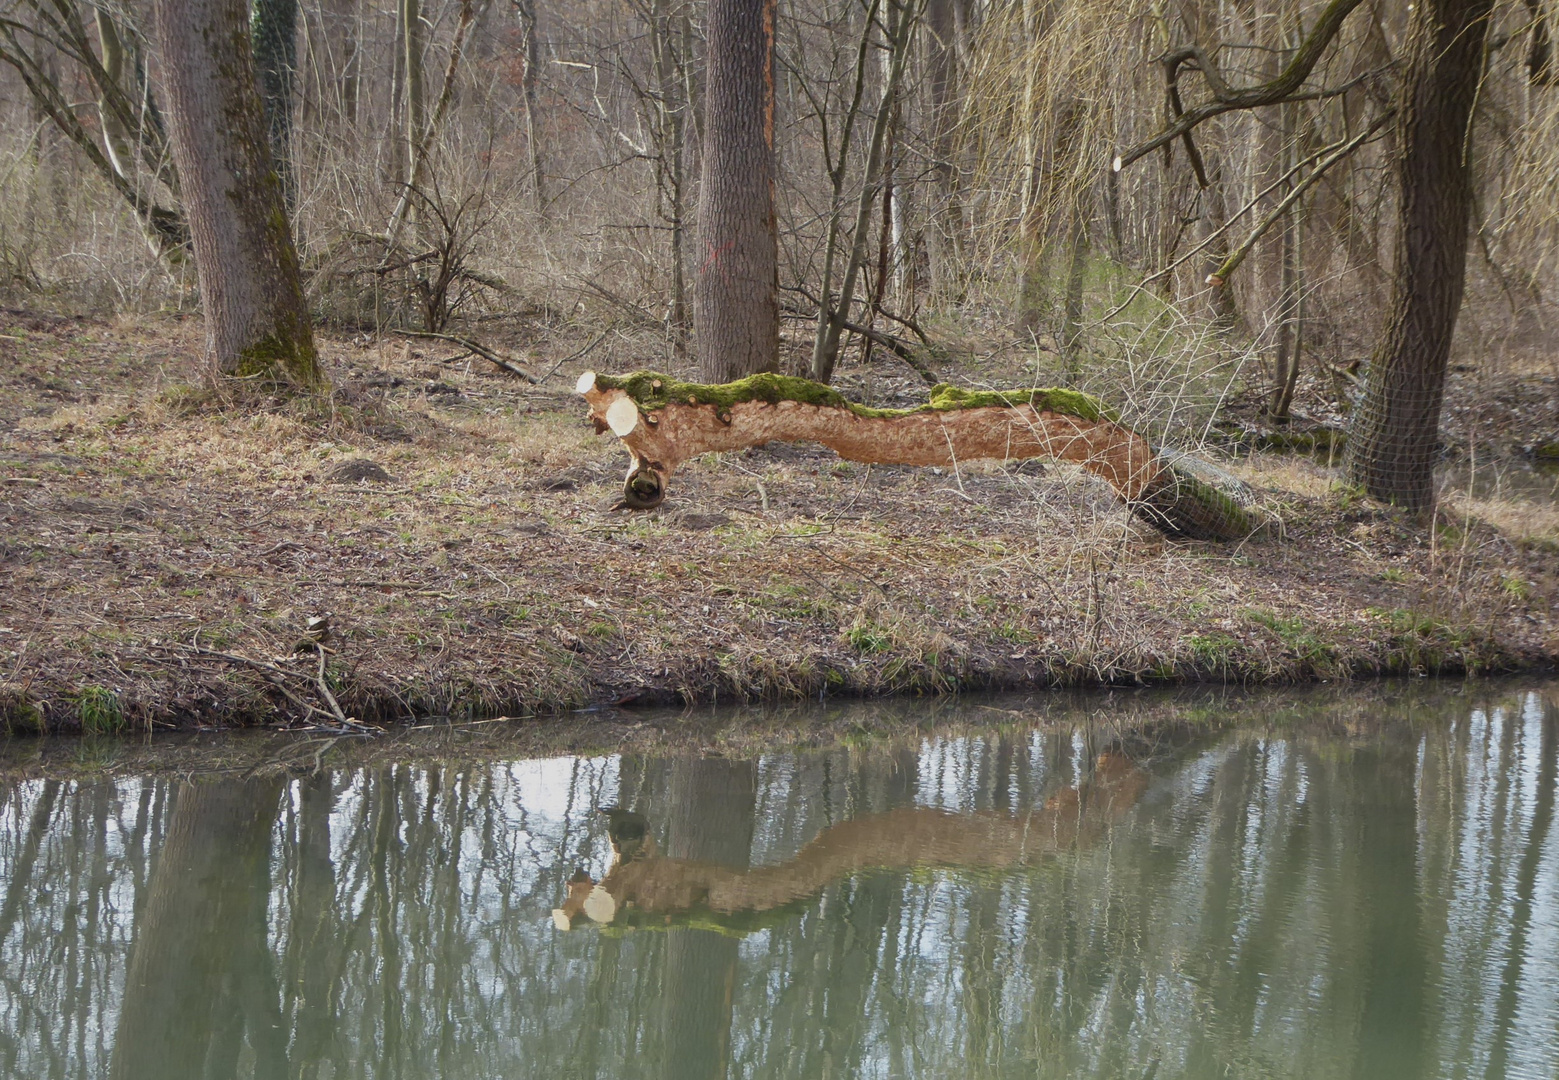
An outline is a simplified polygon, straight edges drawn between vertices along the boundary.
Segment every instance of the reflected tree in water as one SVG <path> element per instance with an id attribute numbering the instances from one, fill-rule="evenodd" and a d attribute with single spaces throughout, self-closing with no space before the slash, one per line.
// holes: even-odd
<path id="1" fill-rule="evenodd" d="M 124 997 L 115 1038 L 110 1076 L 117 1080 L 152 1080 L 163 1077 L 235 1077 L 244 1042 L 253 1051 L 255 1077 L 284 1080 L 289 1074 L 279 992 L 267 939 L 267 905 L 271 892 L 271 839 L 283 783 L 274 779 L 182 784 L 176 794 L 167 834 L 149 882 L 126 972 Z"/>

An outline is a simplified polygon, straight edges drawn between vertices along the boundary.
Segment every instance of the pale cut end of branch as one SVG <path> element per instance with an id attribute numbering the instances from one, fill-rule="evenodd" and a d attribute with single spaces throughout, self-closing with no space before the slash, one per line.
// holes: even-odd
<path id="1" fill-rule="evenodd" d="M 583 904 L 584 913 L 594 922 L 601 924 L 611 923 L 616 915 L 617 901 L 599 884 L 591 889 Z"/>
<path id="2" fill-rule="evenodd" d="M 620 438 L 628 436 L 638 427 L 640 416 L 638 406 L 632 399 L 625 396 L 613 401 L 606 410 L 604 418 L 609 428 Z"/>
<path id="3" fill-rule="evenodd" d="M 571 928 L 571 920 L 568 914 L 561 908 L 553 908 L 551 914 L 552 920 L 555 928 L 560 931 L 569 931 Z"/>
<path id="4" fill-rule="evenodd" d="M 1112 166 L 1112 171 L 1118 173 L 1122 171 L 1123 165 L 1123 161 L 1122 156 L 1117 154 L 1113 159 Z"/>
<path id="5" fill-rule="evenodd" d="M 596 373 L 592 370 L 587 370 L 580 376 L 576 386 L 576 392 L 580 394 L 586 394 L 595 388 L 596 382 Z"/>
<path id="6" fill-rule="evenodd" d="M 1205 284 L 1214 288 L 1222 287 L 1225 283 L 1225 279 L 1217 274 L 1209 274 L 1205 280 Z"/>

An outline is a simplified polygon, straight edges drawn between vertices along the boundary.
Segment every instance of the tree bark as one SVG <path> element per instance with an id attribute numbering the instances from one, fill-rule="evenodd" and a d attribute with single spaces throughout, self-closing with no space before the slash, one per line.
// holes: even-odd
<path id="1" fill-rule="evenodd" d="M 520 22 L 525 67 L 522 82 L 525 111 L 527 166 L 530 174 L 533 208 L 538 215 L 545 213 L 546 205 L 542 152 L 539 141 L 538 111 L 539 107 L 539 78 L 541 57 L 540 23 L 537 0 L 516 0 L 516 8 Z"/>
<path id="2" fill-rule="evenodd" d="M 688 102 L 685 92 L 688 42 L 677 33 L 681 24 L 670 0 L 652 0 L 650 18 L 653 72 L 660 93 L 655 115 L 657 146 L 657 174 L 661 216 L 670 232 L 671 297 L 667 320 L 677 356 L 684 356 L 687 348 L 688 308 L 685 273 L 687 220 L 686 117 Z"/>
<path id="3" fill-rule="evenodd" d="M 773 61 L 776 0 L 710 0 L 708 10 L 704 140 L 695 285 L 695 333 L 704 377 L 710 382 L 721 382 L 776 368 L 778 362 L 777 229 L 774 195 L 774 90 Z"/>
<path id="4" fill-rule="evenodd" d="M 243 0 L 153 0 L 153 11 L 169 108 L 169 127 L 193 245 L 206 322 L 208 357 L 222 375 L 257 378 L 312 389 L 326 384 L 315 348 L 282 187 L 269 153 L 266 124 L 251 51 L 247 8 Z"/>
<path id="5" fill-rule="evenodd" d="M 1398 225 L 1395 245 L 1394 280 L 1385 333 L 1369 363 L 1362 400 L 1355 412 L 1348 442 L 1348 473 L 1370 494 L 1421 512 L 1434 506 L 1434 467 L 1447 362 L 1463 293 L 1467 242 L 1473 195 L 1470 153 L 1471 124 L 1482 68 L 1492 0 L 1421 0 L 1414 11 L 1408 62 L 1398 114 Z"/>
<path id="6" fill-rule="evenodd" d="M 297 60 L 296 47 L 297 0 L 254 0 L 252 23 L 254 59 L 259 73 L 271 155 L 289 207 L 295 203 L 296 185 L 291 163 L 292 103 Z"/>
<path id="7" fill-rule="evenodd" d="M 418 153 L 425 127 L 424 58 L 424 39 L 420 0 L 400 0 L 399 13 L 402 29 L 403 60 L 405 76 L 405 119 L 406 175 L 414 186 Z"/>

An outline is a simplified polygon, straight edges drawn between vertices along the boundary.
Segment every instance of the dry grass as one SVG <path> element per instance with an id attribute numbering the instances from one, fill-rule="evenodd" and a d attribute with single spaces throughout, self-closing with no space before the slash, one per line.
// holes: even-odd
<path id="1" fill-rule="evenodd" d="M 1444 507 L 1452 517 L 1462 517 L 1484 522 L 1518 544 L 1552 552 L 1559 552 L 1559 504 L 1534 502 L 1517 498 L 1476 498 L 1465 495 L 1457 495 L 1445 501 Z"/>
<path id="2" fill-rule="evenodd" d="M 0 526 L 0 699 L 10 728 L 76 729 L 85 719 L 132 728 L 283 722 L 340 729 L 333 702 L 356 724 L 438 715 L 534 714 L 611 703 L 649 704 L 1198 680 L 1287 681 L 1386 671 L 1463 672 L 1546 664 L 1559 654 L 1554 551 L 1520 543 L 1491 512 L 1432 533 L 1356 498 L 1290 461 L 1239 466 L 1286 521 L 1286 537 L 1233 545 L 1171 544 L 1137 524 L 1100 485 L 1072 469 L 1031 465 L 945 471 L 853 466 L 815 448 L 782 446 L 697 460 L 679 473 L 664 511 L 633 516 L 612 511 L 625 461 L 612 439 L 592 436 L 569 392 L 578 364 L 537 389 L 437 350 L 358 338 L 323 342 L 338 390 L 329 404 L 252 401 L 226 406 L 190 388 L 197 336 L 193 322 L 12 319 L 0 331 Z M 853 368 L 848 390 L 895 402 L 923 392 L 893 368 Z M 367 457 L 390 473 L 389 484 L 332 484 L 331 469 Z M 619 371 L 645 362 L 640 346 L 622 338 L 590 359 Z M 594 335 L 556 326 L 536 356 L 567 355 Z M 305 633 L 308 618 L 330 615 L 324 657 Z"/>

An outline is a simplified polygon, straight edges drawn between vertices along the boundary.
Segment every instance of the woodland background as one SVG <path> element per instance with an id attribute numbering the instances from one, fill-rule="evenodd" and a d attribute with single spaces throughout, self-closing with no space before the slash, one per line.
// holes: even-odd
<path id="1" fill-rule="evenodd" d="M 1037 379 L 1082 385 L 1193 442 L 1218 405 L 1246 403 L 1283 419 L 1297 389 L 1305 417 L 1339 420 L 1380 325 L 1393 267 L 1392 96 L 1409 15 L 1402 5 L 1373 1 L 1350 17 L 1306 84 L 1324 91 L 1308 100 L 1223 114 L 1197 128 L 1193 155 L 1178 141 L 1114 172 L 1111 159 L 1163 130 L 1169 114 L 1160 55 L 1191 42 L 1213 50 L 1229 83 L 1259 83 L 1281 69 L 1325 4 L 1284 0 L 1162 3 L 1137 0 L 781 0 L 776 7 L 776 199 L 785 366 L 806 372 L 820 303 L 852 297 L 841 355 L 859 360 L 870 336 L 935 374 L 997 358 L 1033 370 Z M 252 22 L 282 168 L 315 316 L 351 332 L 406 328 L 439 333 L 492 321 L 553 327 L 573 319 L 630 330 L 640 366 L 673 366 L 689 347 L 700 167 L 705 4 L 678 0 L 306 2 L 263 0 Z M 152 312 L 195 304 L 193 271 L 169 237 L 177 202 L 145 13 L 135 3 L 7 0 L 0 37 L 0 284 L 14 303 L 93 311 Z M 1457 350 L 1491 384 L 1555 371 L 1551 324 L 1559 198 L 1559 105 L 1543 0 L 1497 4 L 1471 139 L 1477 185 L 1468 294 Z M 1341 144 L 1359 144 L 1276 214 L 1288 194 Z M 1248 242 L 1249 257 L 1223 288 L 1209 287 L 1207 275 Z M 1194 79 L 1181 76 L 1187 106 L 1200 95 Z"/>

